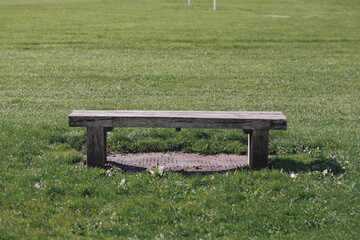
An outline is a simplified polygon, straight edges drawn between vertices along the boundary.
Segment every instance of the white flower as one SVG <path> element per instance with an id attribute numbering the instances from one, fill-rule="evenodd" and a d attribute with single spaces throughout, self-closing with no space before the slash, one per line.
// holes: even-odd
<path id="1" fill-rule="evenodd" d="M 325 176 L 328 172 L 328 170 L 326 168 L 322 173 L 323 176 L 325 177 Z"/>
<path id="2" fill-rule="evenodd" d="M 159 172 L 159 175 L 162 176 L 164 172 L 164 166 L 159 166 L 158 168 Z"/>
<path id="3" fill-rule="evenodd" d="M 164 239 L 164 235 L 162 234 L 161 233 L 159 237 L 155 237 L 156 240 L 163 239 Z"/>
<path id="4" fill-rule="evenodd" d="M 35 185 L 33 185 L 37 188 L 40 188 L 40 184 L 39 183 L 35 183 Z"/>
<path id="5" fill-rule="evenodd" d="M 119 184 L 120 186 L 125 184 L 125 179 L 122 179 Z"/>
<path id="6" fill-rule="evenodd" d="M 299 174 L 292 173 L 291 172 L 290 177 L 295 179 L 298 175 Z"/>

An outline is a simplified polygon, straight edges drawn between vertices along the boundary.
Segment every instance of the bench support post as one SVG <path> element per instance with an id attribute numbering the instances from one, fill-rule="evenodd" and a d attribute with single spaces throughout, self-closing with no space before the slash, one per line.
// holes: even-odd
<path id="1" fill-rule="evenodd" d="M 249 168 L 254 169 L 258 169 L 266 167 L 268 164 L 268 154 L 269 134 L 269 130 L 252 130 L 250 131 L 246 131 L 247 134 L 248 132 L 248 160 Z"/>
<path id="2" fill-rule="evenodd" d="M 86 162 L 87 166 L 92 167 L 104 167 L 106 162 L 106 153 L 107 139 L 106 132 L 110 130 L 111 131 L 112 130 L 107 128 L 101 127 L 87 127 L 87 160 Z"/>

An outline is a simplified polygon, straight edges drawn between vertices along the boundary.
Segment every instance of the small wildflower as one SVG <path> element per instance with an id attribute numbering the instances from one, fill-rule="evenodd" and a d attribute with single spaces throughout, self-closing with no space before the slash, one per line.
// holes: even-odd
<path id="1" fill-rule="evenodd" d="M 299 174 L 292 173 L 291 172 L 290 177 L 295 179 L 298 175 Z"/>
<path id="2" fill-rule="evenodd" d="M 37 188 L 40 188 L 40 184 L 39 183 L 35 183 L 35 185 L 33 185 Z"/>
<path id="3" fill-rule="evenodd" d="M 159 172 L 159 175 L 162 176 L 164 172 L 164 166 L 159 166 L 158 168 Z"/>
<path id="4" fill-rule="evenodd" d="M 125 184 L 125 179 L 122 179 L 119 184 L 120 186 Z"/>
<path id="5" fill-rule="evenodd" d="M 322 173 L 323 176 L 325 177 L 326 174 L 328 174 L 328 170 L 326 168 Z"/>
<path id="6" fill-rule="evenodd" d="M 159 239 L 164 239 L 164 235 L 162 234 L 160 234 L 159 237 L 155 237 L 156 240 Z"/>

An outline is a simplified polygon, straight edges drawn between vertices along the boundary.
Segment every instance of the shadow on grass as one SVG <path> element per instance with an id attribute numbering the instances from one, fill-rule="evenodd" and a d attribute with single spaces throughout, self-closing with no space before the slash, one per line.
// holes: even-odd
<path id="1" fill-rule="evenodd" d="M 107 165 L 106 168 L 116 168 L 121 170 L 122 171 L 130 173 L 141 173 L 146 171 L 148 169 L 147 168 L 129 165 L 126 165 L 118 163 L 114 161 L 107 161 Z M 231 172 L 237 170 L 247 170 L 249 169 L 248 166 L 244 166 L 242 167 L 241 167 L 230 169 L 215 171 L 196 171 L 176 170 L 167 170 L 167 171 L 175 173 L 180 173 L 184 175 L 190 175 L 197 174 L 206 175 L 216 173 L 222 173 Z"/>
<path id="2" fill-rule="evenodd" d="M 322 172 L 326 170 L 336 175 L 346 172 L 345 171 L 342 166 L 335 158 L 325 157 L 322 155 L 317 156 L 317 158 L 311 158 L 305 155 L 298 155 L 296 154 L 292 156 L 275 156 L 269 159 L 269 168 L 281 170 L 287 172 L 293 172 L 297 173 L 306 172 L 313 172 L 315 171 Z M 171 172 L 185 174 L 183 175 L 201 174 L 203 175 L 215 173 L 224 173 L 233 171 L 238 170 L 242 171 L 245 170 L 249 170 L 248 165 L 243 165 L 245 166 L 235 168 L 218 170 L 212 171 L 190 169 L 186 170 L 166 170 Z M 137 173 L 144 172 L 148 169 L 146 167 L 142 167 L 130 165 L 121 164 L 115 161 L 108 161 L 106 168 L 116 168 L 122 171 L 132 173 Z"/>
<path id="3" fill-rule="evenodd" d="M 270 160 L 269 167 L 271 169 L 282 169 L 283 171 L 290 172 L 300 172 L 321 171 L 328 170 L 334 174 L 340 174 L 345 172 L 340 163 L 339 163 L 334 159 L 314 160 L 309 162 L 305 162 L 300 160 L 296 160 L 290 157 L 275 157 Z"/>
<path id="4" fill-rule="evenodd" d="M 110 168 L 116 168 L 121 170 L 125 172 L 135 173 L 139 173 L 143 172 L 147 170 L 147 168 L 135 166 L 121 164 L 114 161 L 107 161 L 107 167 Z"/>

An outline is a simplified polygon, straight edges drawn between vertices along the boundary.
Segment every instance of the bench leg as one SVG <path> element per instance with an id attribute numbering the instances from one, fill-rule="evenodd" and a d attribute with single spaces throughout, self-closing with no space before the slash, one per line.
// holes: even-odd
<path id="1" fill-rule="evenodd" d="M 87 127 L 87 163 L 86 161 L 87 166 L 92 167 L 104 167 L 106 162 L 106 149 L 107 143 L 106 132 L 109 130 L 102 127 Z"/>
<path id="2" fill-rule="evenodd" d="M 269 134 L 269 130 L 252 130 L 248 135 L 248 158 L 249 168 L 254 169 L 258 169 L 266 167 L 268 164 L 268 154 Z"/>

